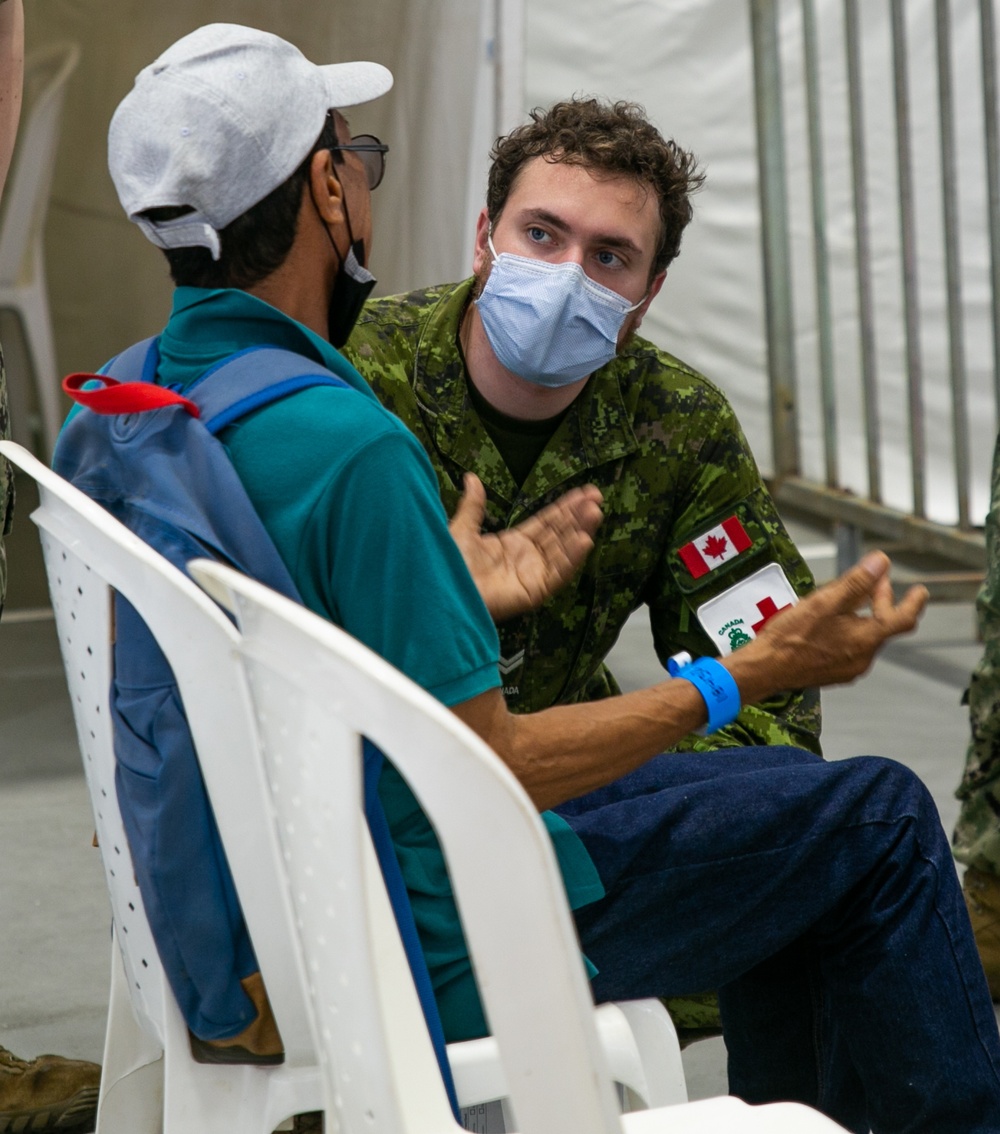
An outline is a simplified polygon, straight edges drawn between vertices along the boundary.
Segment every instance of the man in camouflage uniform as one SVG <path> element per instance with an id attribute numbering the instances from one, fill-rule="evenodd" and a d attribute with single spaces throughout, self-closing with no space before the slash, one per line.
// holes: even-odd
<path id="1" fill-rule="evenodd" d="M 97 1064 L 50 1055 L 41 1055 L 29 1061 L 0 1046 L 0 1131 L 31 1131 L 35 1134 L 57 1129 L 68 1132 L 82 1128 L 92 1129 L 97 1107 L 100 1068 Z M 23 65 L 23 17 L 22 0 L 0 0 L 0 195 L 3 189 L 12 155 L 20 108 Z M 7 461 L 0 456 L 0 616 L 3 610 L 8 568 L 2 539 L 10 533 L 13 516 L 14 488 L 12 469 Z M 3 353 L 0 347 L 0 439 L 10 438 L 10 423 Z"/>
<path id="2" fill-rule="evenodd" d="M 987 573 L 977 599 L 978 624 L 985 651 L 972 674 L 966 697 L 969 705 L 971 735 L 963 778 L 957 793 L 962 805 L 954 834 L 954 854 L 967 868 L 964 881 L 965 894 L 979 951 L 994 1001 L 1000 1001 L 1000 438 L 993 459 L 991 506 L 986 521 Z"/>
<path id="3" fill-rule="evenodd" d="M 436 468 L 446 509 L 453 514 L 467 472 L 475 472 L 487 489 L 487 529 L 511 527 L 571 487 L 594 482 L 603 492 L 605 518 L 583 573 L 538 610 L 499 626 L 507 703 L 516 712 L 534 712 L 554 704 L 593 700 L 620 692 L 604 661 L 631 612 L 648 605 L 656 652 L 662 663 L 681 649 L 695 655 L 719 652 L 697 620 L 698 608 L 768 562 L 778 562 L 798 595 L 812 589 L 813 579 L 778 516 L 731 407 L 711 381 L 634 333 L 637 318 L 617 356 L 578 385 L 567 408 L 550 420 L 516 420 L 494 408 L 477 387 L 477 372 L 466 367 L 460 337 L 477 312 L 473 300 L 483 285 L 482 277 L 367 302 L 345 352 L 382 400 L 418 436 Z M 734 723 L 709 738 L 688 736 L 678 750 L 766 744 L 793 745 L 819 752 L 820 705 L 815 691 L 793 691 L 742 711 Z M 734 514 L 752 542 L 744 552 L 694 579 L 679 553 L 686 545 Z M 676 168 L 677 198 L 664 206 L 683 216 L 671 238 L 677 246 L 691 210 L 686 195 L 701 182 L 690 155 L 657 137 Z M 604 108 L 599 117 L 609 130 L 622 129 L 636 112 Z M 575 102 L 555 107 L 534 131 L 541 136 L 562 116 L 572 121 Z M 655 263 L 649 299 L 662 281 L 668 261 Z M 501 207 L 483 210 L 481 244 L 491 217 L 495 225 Z"/>
<path id="4" fill-rule="evenodd" d="M 661 137 L 635 107 L 609 107 L 590 101 L 561 103 L 496 147 L 487 204 L 480 219 L 475 279 L 368 302 L 345 351 L 385 404 L 417 435 L 435 467 L 449 515 L 456 507 L 467 471 L 481 478 L 487 491 L 486 526 L 493 531 L 514 525 L 571 487 L 595 482 L 603 494 L 605 519 L 582 573 L 540 608 L 499 625 L 504 693 L 511 710 L 525 712 L 617 694 L 620 689 L 604 661 L 631 613 L 646 604 L 660 663 L 682 649 L 695 657 L 719 651 L 698 620 L 697 610 L 770 563 L 777 564 L 799 596 L 811 588 L 814 580 L 778 516 L 731 407 L 712 382 L 633 332 L 658 288 L 691 214 L 688 194 L 702 183 L 692 156 Z M 575 134 L 579 147 L 572 160 L 583 167 L 634 175 L 632 168 L 610 169 L 586 133 L 639 137 L 641 159 L 660 166 L 653 184 L 660 196 L 664 239 L 647 284 L 647 297 L 632 317 L 616 357 L 567 390 L 557 413 L 538 421 L 492 403 L 466 353 L 464 339 L 478 315 L 476 303 L 491 267 L 490 243 L 510 190 L 524 165 Z M 816 690 L 793 690 L 741 711 L 735 722 L 709 737 L 687 736 L 678 746 L 679 752 L 753 745 L 791 745 L 819 752 L 820 708 Z M 681 550 L 734 515 L 750 541 L 744 552 L 694 578 Z M 566 255 L 567 236 L 549 232 L 545 216 L 525 218 L 539 240 L 519 252 L 551 258 Z M 679 1025 L 694 1035 L 717 1023 L 713 1004 L 672 1004 Z M 734 618 L 722 645 L 730 648 L 750 639 L 753 622 Z M 618 252 L 597 249 L 594 276 Z M 523 380 L 507 373 L 503 393 Z M 556 236 L 561 250 L 549 251 Z"/>

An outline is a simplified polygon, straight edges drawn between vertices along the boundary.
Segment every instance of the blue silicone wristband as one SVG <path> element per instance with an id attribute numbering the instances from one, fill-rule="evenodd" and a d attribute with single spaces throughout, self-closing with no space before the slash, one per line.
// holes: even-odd
<path id="1" fill-rule="evenodd" d="M 717 659 L 706 657 L 685 664 L 679 660 L 684 655 L 678 655 L 678 660 L 670 658 L 667 668 L 671 676 L 681 678 L 693 684 L 705 702 L 708 714 L 707 733 L 711 734 L 733 721 L 740 712 L 741 701 L 737 684 L 729 672 Z"/>

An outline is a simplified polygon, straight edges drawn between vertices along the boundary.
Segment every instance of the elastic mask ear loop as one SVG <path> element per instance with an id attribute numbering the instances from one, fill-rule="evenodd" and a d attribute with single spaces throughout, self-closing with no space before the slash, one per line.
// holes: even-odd
<path id="1" fill-rule="evenodd" d="M 364 270 L 363 260 L 364 252 L 364 241 L 354 241 L 352 224 L 350 218 L 346 194 L 346 189 L 342 179 L 337 178 L 342 190 L 342 204 L 344 210 L 349 240 L 349 250 L 348 257 L 353 251 L 359 266 Z M 320 214 L 320 219 L 332 247 L 338 260 L 338 274 L 344 271 L 348 258 L 341 255 L 327 224 Z M 359 246 L 362 256 L 358 257 L 357 247 Z M 318 215 L 319 211 L 314 202 Z"/>
<path id="2" fill-rule="evenodd" d="M 363 270 L 367 270 L 364 265 L 365 251 L 363 240 L 355 240 L 353 236 L 353 231 L 345 190 L 342 200 L 348 232 L 349 240 L 349 249 L 354 255 L 359 267 Z M 344 188 L 342 180 L 341 182 L 342 189 Z"/>
<path id="3" fill-rule="evenodd" d="M 634 304 L 625 309 L 624 314 L 626 315 L 635 311 L 645 303 L 649 294 L 648 289 L 647 292 Z"/>
<path id="4" fill-rule="evenodd" d="M 329 228 L 324 224 L 339 265 L 329 298 L 327 322 L 328 339 L 338 349 L 345 344 L 366 300 L 376 284 L 375 277 L 361 264 L 365 254 L 364 241 L 354 239 L 353 230 L 345 193 L 342 198 L 349 241 L 349 249 L 346 255 L 341 254 Z M 340 181 L 342 192 L 345 186 Z"/>
<path id="5" fill-rule="evenodd" d="M 343 269 L 345 261 L 341 255 L 333 238 L 328 225 L 319 210 L 314 200 L 314 205 L 323 228 L 334 251 L 338 261 L 338 275 Z M 345 215 L 347 217 L 349 240 L 352 234 L 349 217 L 345 206 Z"/>

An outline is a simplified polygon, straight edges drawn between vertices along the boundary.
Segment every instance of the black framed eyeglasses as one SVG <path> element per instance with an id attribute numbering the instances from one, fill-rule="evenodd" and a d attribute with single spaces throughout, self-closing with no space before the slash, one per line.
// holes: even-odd
<path id="1" fill-rule="evenodd" d="M 389 146 L 381 142 L 377 137 L 367 134 L 353 136 L 349 144 L 337 144 L 335 149 L 343 152 L 348 151 L 358 153 L 364 167 L 369 190 L 375 190 L 382 181 L 385 170 L 385 156 L 389 150 Z"/>

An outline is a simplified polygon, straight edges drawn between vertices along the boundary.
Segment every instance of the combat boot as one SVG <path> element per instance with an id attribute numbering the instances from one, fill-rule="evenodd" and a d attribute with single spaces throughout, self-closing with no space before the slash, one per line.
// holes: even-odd
<path id="1" fill-rule="evenodd" d="M 29 1131 L 33 1134 L 54 1131 L 71 1131 L 75 1134 L 93 1130 L 96 1116 L 101 1072 L 100 1066 L 90 1062 L 66 1059 L 55 1055 L 41 1055 L 30 1061 L 22 1060 L 0 1046 L 0 1134 L 11 1134 Z"/>
<path id="2" fill-rule="evenodd" d="M 990 993 L 994 1001 L 1000 1001 L 1000 876 L 971 868 L 966 869 L 963 884 L 963 890 L 972 925 L 976 943 L 987 979 Z"/>

